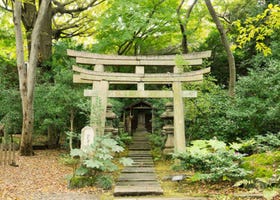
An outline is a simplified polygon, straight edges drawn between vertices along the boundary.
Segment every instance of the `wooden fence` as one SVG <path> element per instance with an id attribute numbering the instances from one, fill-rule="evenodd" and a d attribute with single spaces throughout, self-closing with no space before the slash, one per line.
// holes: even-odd
<path id="1" fill-rule="evenodd" d="M 1 144 L 0 142 L 0 166 L 3 165 L 10 165 L 14 166 L 16 165 L 15 160 L 15 145 L 14 143 L 6 144 Z"/>

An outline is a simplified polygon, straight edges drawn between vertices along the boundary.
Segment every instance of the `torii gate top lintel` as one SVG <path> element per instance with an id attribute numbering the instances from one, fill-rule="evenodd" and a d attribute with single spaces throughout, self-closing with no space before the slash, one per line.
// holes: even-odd
<path id="1" fill-rule="evenodd" d="M 85 90 L 84 95 L 92 97 L 91 125 L 96 127 L 100 134 L 103 134 L 105 125 L 105 118 L 107 102 L 107 97 L 132 98 L 173 98 L 174 110 L 174 141 L 175 151 L 181 152 L 185 150 L 185 139 L 184 114 L 183 97 L 197 97 L 197 91 L 182 91 L 182 82 L 188 82 L 203 81 L 203 74 L 210 72 L 210 68 L 207 68 L 195 71 L 188 72 L 184 72 L 177 66 L 175 61 L 176 55 L 144 56 L 130 56 L 110 55 L 98 54 L 86 52 L 70 50 L 67 50 L 67 54 L 71 57 L 76 57 L 76 64 L 83 64 L 94 65 L 94 70 L 85 69 L 77 66 L 73 66 L 73 71 L 76 72 L 73 76 L 74 83 L 88 83 L 93 85 L 93 90 Z M 182 57 L 188 65 L 202 65 L 203 59 L 211 56 L 211 51 L 206 51 L 187 54 L 183 54 Z M 135 73 L 127 73 L 105 72 L 104 67 L 107 66 L 135 66 Z M 149 74 L 145 73 L 145 68 L 150 66 L 173 67 L 173 73 L 153 73 Z M 145 84 L 172 84 L 172 90 L 170 91 L 145 90 Z M 137 84 L 137 90 L 109 90 L 109 84 Z M 97 112 L 95 107 L 99 107 Z M 97 118 L 101 120 L 92 120 Z"/>

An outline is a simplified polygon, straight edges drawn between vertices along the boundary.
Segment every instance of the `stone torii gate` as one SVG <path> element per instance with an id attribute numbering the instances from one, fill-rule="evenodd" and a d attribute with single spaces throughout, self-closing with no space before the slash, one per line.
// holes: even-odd
<path id="1" fill-rule="evenodd" d="M 187 72 L 183 72 L 180 68 L 176 66 L 175 59 L 176 55 L 148 56 L 133 56 L 105 55 L 71 50 L 67 50 L 67 54 L 71 57 L 76 57 L 76 64 L 81 64 L 94 65 L 94 70 L 85 69 L 74 65 L 72 70 L 76 72 L 73 76 L 74 83 L 85 83 L 92 84 L 92 90 L 84 90 L 84 96 L 92 97 L 91 112 L 91 126 L 95 127 L 99 135 L 100 134 L 104 134 L 105 120 L 107 102 L 107 98 L 173 98 L 174 114 L 174 146 L 176 152 L 183 152 L 186 146 L 185 135 L 184 112 L 183 98 L 193 98 L 197 96 L 197 91 L 192 91 L 182 90 L 182 83 L 187 82 L 203 81 L 203 74 L 210 72 L 210 68 L 207 68 L 195 71 Z M 184 59 L 190 66 L 202 64 L 202 59 L 205 58 L 210 57 L 212 51 L 207 51 L 203 52 L 200 52 L 182 55 Z M 106 66 L 135 66 L 135 73 L 106 72 Z M 109 84 L 137 84 L 137 90 L 109 90 Z M 172 90 L 168 91 L 164 90 L 145 90 L 145 84 L 168 84 L 172 85 Z M 164 73 L 145 73 L 145 68 L 152 67 L 172 67 L 174 72 Z"/>

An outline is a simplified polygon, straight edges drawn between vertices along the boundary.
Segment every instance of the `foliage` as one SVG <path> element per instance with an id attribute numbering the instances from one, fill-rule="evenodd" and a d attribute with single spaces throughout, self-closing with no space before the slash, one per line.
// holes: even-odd
<path id="1" fill-rule="evenodd" d="M 104 189 L 111 189 L 113 184 L 113 180 L 111 176 L 107 175 L 102 175 L 98 176 L 96 181 L 97 185 Z"/>
<path id="2" fill-rule="evenodd" d="M 0 55 L 0 59 L 1 63 L 5 62 L 10 64 L 14 64 L 15 62 L 16 56 L 15 41 L 14 37 L 15 39 L 14 29 L 12 21 L 12 14 L 4 11 L 2 12 L 0 12 L 0 23 L 1 27 L 0 32 L 0 39 L 1 37 L 0 44 L 0 49 L 1 47 Z M 0 10 L 2 11 L 1 7 Z"/>
<path id="3" fill-rule="evenodd" d="M 249 17 L 244 21 L 244 25 L 242 25 L 240 20 L 236 21 L 235 24 L 238 30 L 239 34 L 237 38 L 238 48 L 242 48 L 248 43 L 253 40 L 254 40 L 256 50 L 263 53 L 266 56 L 272 53 L 270 47 L 266 44 L 267 38 L 273 35 L 274 34 L 274 30 L 279 30 L 280 26 L 280 6 L 278 5 L 269 4 L 266 10 L 262 13 L 254 17 Z"/>
<path id="4" fill-rule="evenodd" d="M 71 180 L 70 178 L 68 188 L 72 189 L 76 188 L 80 188 L 89 186 L 93 186 L 94 185 L 96 180 L 95 179 L 91 177 L 79 176 L 74 176 L 76 177 L 71 177 Z"/>
<path id="5" fill-rule="evenodd" d="M 120 146 L 124 147 L 128 145 L 132 142 L 132 136 L 131 136 L 126 132 L 120 132 L 116 137 L 115 135 L 115 140 L 117 141 Z"/>
<path id="6" fill-rule="evenodd" d="M 276 152 L 270 152 L 255 154 L 252 155 L 244 158 L 244 163 L 243 161 L 242 165 L 245 169 L 250 170 L 253 172 L 250 176 L 250 177 L 255 178 L 271 178 L 274 174 L 278 173 L 278 175 L 280 175 L 277 171 L 278 168 L 277 168 L 280 164 L 280 152 L 278 151 L 274 151 Z"/>
<path id="7" fill-rule="evenodd" d="M 167 40 L 170 44 L 170 31 L 174 29 L 174 24 L 176 15 L 174 15 L 176 11 L 176 1 L 172 0 L 163 1 L 159 0 L 153 1 L 146 0 L 142 1 L 133 0 L 129 1 L 115 0 L 110 3 L 107 10 L 103 14 L 100 19 L 98 29 L 102 30 L 97 36 L 99 43 L 94 48 L 99 52 L 116 52 L 119 54 L 136 54 L 140 52 L 144 53 L 146 50 L 157 49 L 161 46 L 157 41 L 163 41 L 163 45 L 167 45 Z"/>
<path id="8" fill-rule="evenodd" d="M 254 137 L 250 139 L 246 140 L 242 140 L 238 141 L 241 143 L 237 143 L 235 142 L 231 144 L 231 148 L 235 149 L 235 150 L 248 155 L 251 155 L 255 153 L 261 153 L 265 152 L 274 151 L 280 149 L 280 133 L 275 134 L 269 133 L 270 134 L 262 135 L 257 135 Z"/>
<path id="9" fill-rule="evenodd" d="M 270 194 L 269 190 L 272 190 L 268 188 L 279 187 L 280 185 L 280 152 L 278 151 L 273 151 L 275 152 L 270 152 L 255 154 L 252 155 L 244 158 L 244 160 L 242 164 L 242 167 L 247 170 L 250 170 L 252 173 L 244 179 L 239 181 L 235 183 L 234 187 L 248 187 L 246 188 L 252 187 L 264 189 L 264 193 Z"/>
<path id="10" fill-rule="evenodd" d="M 163 149 L 165 144 L 166 138 L 161 132 L 162 131 L 155 131 L 154 133 L 150 133 L 148 136 L 149 142 L 151 143 L 152 149 L 152 155 L 155 161 L 160 160 L 162 159 L 163 153 Z"/>
<path id="11" fill-rule="evenodd" d="M 246 139 L 252 138 L 256 135 L 265 135 L 269 133 L 275 134 L 279 132 L 280 128 L 280 115 L 280 106 L 279 102 L 280 92 L 279 84 L 280 78 L 280 63 L 276 60 L 270 60 L 266 68 L 251 69 L 248 75 L 240 78 L 237 84 L 236 93 L 236 99 L 229 99 L 221 88 L 214 84 L 213 80 L 207 79 L 200 85 L 192 85 L 187 87 L 187 89 L 194 89 L 198 90 L 198 98 L 185 100 L 185 104 L 187 125 L 186 135 L 189 140 L 200 138 L 210 139 L 215 136 L 219 139 L 229 142 L 237 141 L 237 138 Z"/>
<path id="12" fill-rule="evenodd" d="M 78 141 L 80 141 L 80 134 L 78 133 L 73 132 L 69 131 L 66 131 L 66 144 L 64 145 L 67 145 L 68 143 L 70 150 L 73 149 L 73 146 L 77 146 Z"/>
<path id="13" fill-rule="evenodd" d="M 54 52 L 51 61 L 44 63 L 45 67 L 39 68 L 38 73 L 38 84 L 36 88 L 35 103 L 35 129 L 37 134 L 46 134 L 46 132 L 52 135 L 57 135 L 62 137 L 69 130 L 77 132 L 87 123 L 88 116 L 83 114 L 88 112 L 83 110 L 83 105 L 87 105 L 87 99 L 82 96 L 83 88 L 79 85 L 73 84 L 72 79 L 73 71 L 72 73 L 71 67 L 74 62 L 66 54 L 66 48 L 80 49 L 80 46 L 73 46 L 72 40 L 56 43 L 54 46 Z M 73 130 L 71 130 L 71 120 L 73 120 Z M 44 70 L 49 67 L 49 70 Z"/>
<path id="14" fill-rule="evenodd" d="M 240 179 L 244 177 L 249 174 L 249 171 L 242 168 L 240 166 L 241 161 L 244 155 L 237 153 L 232 149 L 228 148 L 225 143 L 216 139 L 209 140 L 197 140 L 193 141 L 191 146 L 187 148 L 186 152 L 174 155 L 176 159 L 180 159 L 180 166 L 176 166 L 185 169 L 192 169 L 196 171 L 195 175 L 191 178 L 194 182 L 200 180 L 213 181 L 229 180 L 231 181 Z"/>
<path id="15" fill-rule="evenodd" d="M 105 176 L 100 176 L 105 173 L 112 172 L 118 169 L 117 165 L 113 162 L 114 154 L 124 151 L 123 147 L 119 146 L 115 140 L 110 138 L 110 134 L 105 136 L 99 136 L 95 137 L 94 143 L 84 149 L 85 150 L 79 149 L 72 149 L 70 154 L 74 160 L 75 159 L 80 158 L 80 165 L 75 171 L 73 175 L 74 179 L 76 176 L 87 177 L 91 180 L 95 180 L 92 182 L 99 184 L 107 189 L 111 187 L 111 179 Z M 131 165 L 133 161 L 128 158 L 121 158 L 117 161 L 124 165 Z M 70 185 L 72 181 L 70 178 Z"/>
<path id="16" fill-rule="evenodd" d="M 162 135 L 160 131 L 158 131 L 153 133 L 152 133 L 148 135 L 149 140 L 151 143 L 152 147 L 156 147 L 155 148 L 157 147 L 162 149 L 164 147 L 165 141 L 166 138 Z"/>
<path id="17" fill-rule="evenodd" d="M 175 58 L 176 67 L 177 67 L 184 72 L 186 72 L 191 71 L 191 67 L 190 67 L 188 62 L 186 61 L 182 55 L 178 55 L 178 53 Z"/>

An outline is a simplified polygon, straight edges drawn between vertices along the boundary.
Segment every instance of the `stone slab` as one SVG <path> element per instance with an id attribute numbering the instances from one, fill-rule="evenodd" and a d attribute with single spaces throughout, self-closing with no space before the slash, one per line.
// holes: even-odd
<path id="1" fill-rule="evenodd" d="M 153 173 L 121 173 L 120 177 L 118 178 L 118 182 L 121 181 L 155 181 L 157 180 L 155 174 Z"/>
<path id="2" fill-rule="evenodd" d="M 140 187 L 144 185 L 145 186 L 155 186 L 160 187 L 159 183 L 155 181 L 140 181 L 142 182 L 136 181 L 130 181 L 128 182 L 119 182 L 115 185 L 118 186 L 140 186 Z"/>
<path id="3" fill-rule="evenodd" d="M 161 187 L 155 186 L 116 186 L 114 192 L 114 196 L 130 196 L 147 195 L 162 195 L 163 193 L 163 189 L 162 191 Z"/>
<path id="4" fill-rule="evenodd" d="M 124 173 L 155 173 L 155 171 L 153 167 L 131 167 L 129 168 L 125 168 L 121 171 Z"/>

